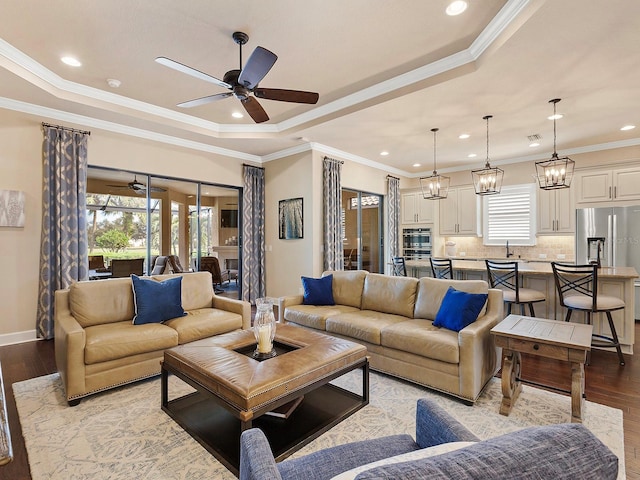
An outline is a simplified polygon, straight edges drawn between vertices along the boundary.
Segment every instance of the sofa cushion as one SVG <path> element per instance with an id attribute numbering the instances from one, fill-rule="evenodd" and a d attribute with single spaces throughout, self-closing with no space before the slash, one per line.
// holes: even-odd
<path id="1" fill-rule="evenodd" d="M 488 294 L 476 294 L 459 291 L 449 286 L 432 326 L 443 327 L 458 332 L 475 321 L 487 300 Z"/>
<path id="2" fill-rule="evenodd" d="M 323 276 L 333 274 L 333 297 L 336 304 L 349 306 L 359 308 L 361 307 L 361 300 L 365 278 L 369 272 L 359 270 L 355 271 L 332 271 L 324 272 Z"/>
<path id="3" fill-rule="evenodd" d="M 213 280 L 210 272 L 202 271 L 204 272 L 191 272 L 180 274 L 163 275 L 157 276 L 152 276 L 152 280 L 162 281 L 168 278 L 182 277 L 182 306 L 185 311 L 194 310 L 202 308 L 211 308 L 214 294 L 213 289 Z"/>
<path id="4" fill-rule="evenodd" d="M 372 310 L 380 312 L 404 316 L 409 318 L 413 317 L 418 280 L 410 277 L 401 277 L 378 274 L 368 274 L 365 279 L 361 307 L 364 310 Z"/>
<path id="5" fill-rule="evenodd" d="M 381 345 L 381 332 L 384 328 L 394 324 L 406 321 L 407 317 L 366 310 L 341 314 L 334 317 L 327 318 L 326 323 L 326 331 L 377 345 Z"/>
<path id="6" fill-rule="evenodd" d="M 301 305 L 285 307 L 284 317 L 286 321 L 307 327 L 324 331 L 326 328 L 326 319 L 330 317 L 339 315 L 343 313 L 357 312 L 361 311 L 357 308 L 343 305 L 323 306 Z"/>
<path id="7" fill-rule="evenodd" d="M 319 279 L 302 276 L 301 279 L 304 292 L 303 297 L 303 304 L 308 305 L 335 305 L 332 291 L 333 275 L 330 274 Z"/>
<path id="8" fill-rule="evenodd" d="M 178 333 L 173 329 L 165 325 L 157 323 L 152 323 L 140 325 L 133 325 L 130 320 L 122 322 L 96 325 L 85 328 L 86 343 L 85 350 L 85 364 L 93 364 L 131 356 L 138 354 L 167 349 L 178 345 Z M 130 284 L 130 279 L 126 279 Z"/>
<path id="9" fill-rule="evenodd" d="M 460 356 L 458 333 L 450 330 L 435 327 L 430 320 L 420 319 L 405 319 L 405 321 L 388 325 L 381 330 L 381 345 L 390 348 L 453 364 L 458 364 Z"/>
<path id="10" fill-rule="evenodd" d="M 205 308 L 187 311 L 185 316 L 166 321 L 165 324 L 175 330 L 178 334 L 178 343 L 182 344 L 243 328 L 242 327 L 242 316 L 232 312 L 211 308 Z"/>
<path id="11" fill-rule="evenodd" d="M 119 322 L 126 320 L 131 321 L 134 315 L 133 293 L 130 278 L 119 278 L 96 281 L 85 281 L 73 283 L 69 289 L 69 307 L 72 314 L 81 327 L 85 328 L 94 325 Z"/>
<path id="12" fill-rule="evenodd" d="M 133 325 L 139 325 L 149 323 L 161 323 L 170 319 L 186 315 L 181 303 L 181 287 L 182 277 L 172 278 L 159 282 L 149 279 L 143 279 L 132 273 L 131 279 L 134 296 L 135 315 L 133 319 Z"/>
<path id="13" fill-rule="evenodd" d="M 411 451 L 401 454 L 389 457 L 381 460 L 357 467 L 334 476 L 331 480 L 354 480 L 358 474 L 376 467 L 398 463 L 411 461 L 431 457 L 463 448 L 472 445 L 477 442 L 451 442 Z"/>
<path id="14" fill-rule="evenodd" d="M 435 320 L 437 314 L 441 303 L 450 285 L 457 290 L 470 293 L 488 293 L 488 282 L 481 280 L 457 280 L 437 279 L 428 277 L 424 277 L 419 280 L 413 318 L 422 318 L 431 320 Z M 482 308 L 479 317 L 485 314 L 486 306 Z"/>

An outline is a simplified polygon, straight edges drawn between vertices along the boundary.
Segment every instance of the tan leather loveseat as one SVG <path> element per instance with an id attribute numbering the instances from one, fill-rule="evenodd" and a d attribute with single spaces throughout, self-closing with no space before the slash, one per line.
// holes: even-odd
<path id="1" fill-rule="evenodd" d="M 57 291 L 55 295 L 55 353 L 57 367 L 64 385 L 67 400 L 71 406 L 79 403 L 81 398 L 94 393 L 159 374 L 164 349 L 235 330 L 251 328 L 251 307 L 249 303 L 217 296 L 213 293 L 212 278 L 210 272 L 194 272 L 181 275 L 160 275 L 147 278 L 157 282 L 182 275 L 181 295 L 183 308 L 188 315 L 159 323 L 135 325 L 131 322 L 135 313 L 132 280 L 127 278 L 77 282 L 67 289 Z"/>
<path id="2" fill-rule="evenodd" d="M 474 403 L 485 385 L 498 369 L 499 352 L 489 331 L 503 318 L 502 290 L 488 288 L 487 282 L 479 280 L 452 280 L 400 277 L 369 273 L 365 271 L 335 271 L 322 274 L 333 274 L 332 290 L 336 306 L 303 305 L 303 295 L 280 298 L 280 321 L 323 331 L 335 336 L 355 341 L 367 347 L 372 369 L 399 377 L 455 396 Z M 448 286 L 470 293 L 488 293 L 487 302 L 476 321 L 458 332 L 432 326 Z"/>

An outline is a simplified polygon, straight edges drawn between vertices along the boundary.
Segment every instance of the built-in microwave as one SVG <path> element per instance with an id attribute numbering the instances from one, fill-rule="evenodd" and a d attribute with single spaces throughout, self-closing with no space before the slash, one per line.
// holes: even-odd
<path id="1" fill-rule="evenodd" d="M 432 246 L 431 235 L 431 228 L 405 228 L 403 231 L 403 255 L 407 260 L 429 258 L 431 255 Z"/>

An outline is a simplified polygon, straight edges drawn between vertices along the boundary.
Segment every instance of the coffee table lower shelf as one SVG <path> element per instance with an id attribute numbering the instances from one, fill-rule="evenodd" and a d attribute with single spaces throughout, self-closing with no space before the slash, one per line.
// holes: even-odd
<path id="1" fill-rule="evenodd" d="M 267 437 L 277 462 L 284 459 L 368 404 L 368 363 L 362 367 L 366 388 L 364 395 L 357 394 L 328 383 L 304 393 L 304 399 L 287 419 L 266 415 L 262 415 L 252 420 L 252 427 L 260 428 Z M 188 433 L 221 462 L 228 469 L 237 476 L 239 472 L 240 456 L 240 437 L 242 430 L 242 423 L 237 416 L 221 405 L 220 399 L 205 390 L 199 390 L 191 394 L 168 401 L 161 408 Z"/>

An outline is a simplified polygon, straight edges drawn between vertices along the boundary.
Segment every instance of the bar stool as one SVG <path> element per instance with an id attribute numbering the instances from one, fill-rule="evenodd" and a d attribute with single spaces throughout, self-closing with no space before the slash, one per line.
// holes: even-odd
<path id="1" fill-rule="evenodd" d="M 511 308 L 513 304 L 520 305 L 521 315 L 525 315 L 525 305 L 529 306 L 530 315 L 535 318 L 535 315 L 533 303 L 545 301 L 546 297 L 544 293 L 533 289 L 524 288 L 520 286 L 520 278 L 518 272 L 518 262 L 512 261 L 501 262 L 495 261 L 485 260 L 489 281 L 491 288 L 499 288 L 503 287 L 503 299 L 507 306 L 507 315 L 511 314 Z"/>
<path id="2" fill-rule="evenodd" d="M 430 260 L 432 272 L 434 278 L 447 279 L 453 279 L 453 272 L 452 263 L 451 259 L 447 258 L 435 258 L 431 257 Z"/>
<path id="3" fill-rule="evenodd" d="M 551 264 L 561 305 L 567 308 L 566 321 L 570 321 L 571 315 L 574 310 L 586 312 L 587 324 L 592 324 L 591 316 L 595 313 L 606 313 L 611 335 L 592 334 L 592 346 L 603 348 L 616 348 L 620 365 L 624 367 L 625 363 L 617 333 L 612 317 L 611 312 L 625 308 L 625 302 L 620 298 L 598 294 L 598 265 L 576 265 L 553 262 Z"/>
<path id="4" fill-rule="evenodd" d="M 394 276 L 407 276 L 406 266 L 405 259 L 404 257 L 392 257 L 392 264 L 393 272 L 392 272 Z"/>

